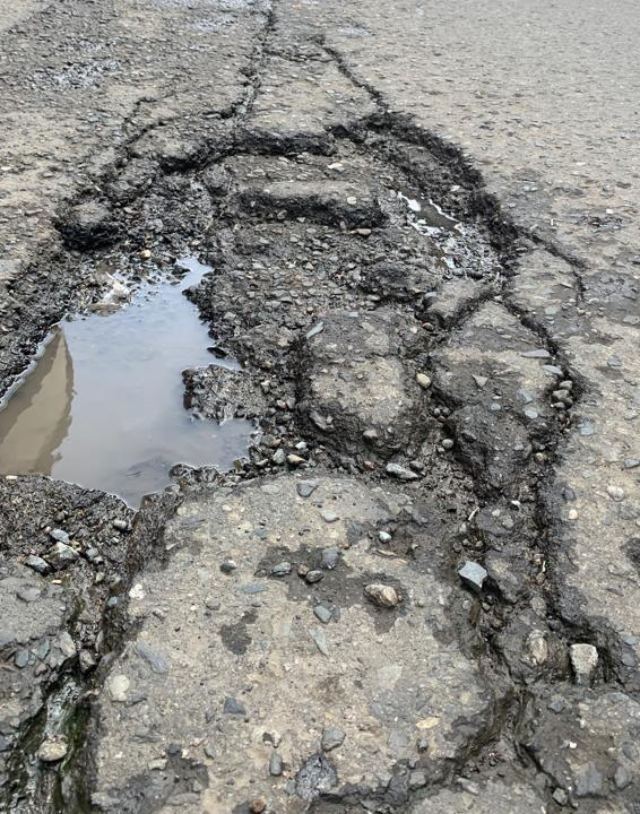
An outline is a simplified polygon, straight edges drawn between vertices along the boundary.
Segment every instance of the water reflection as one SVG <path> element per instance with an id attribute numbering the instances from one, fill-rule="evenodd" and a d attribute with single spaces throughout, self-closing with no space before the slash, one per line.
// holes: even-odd
<path id="1" fill-rule="evenodd" d="M 71 406 L 73 395 L 73 364 L 64 333 L 57 329 L 47 344 L 41 357 L 31 373 L 9 401 L 6 407 L 0 415 L 0 470 L 4 475 L 13 472 L 50 474 L 59 455 L 54 455 L 67 435 L 71 422 Z"/>
<path id="2" fill-rule="evenodd" d="M 162 489 L 169 482 L 168 471 L 174 463 L 183 462 L 197 466 L 216 465 L 226 470 L 246 451 L 252 427 L 246 421 L 229 421 L 221 425 L 196 419 L 184 409 L 181 371 L 187 367 L 212 364 L 207 348 L 211 341 L 206 327 L 199 319 L 196 309 L 182 292 L 197 283 L 209 269 L 191 258 L 180 262 L 188 271 L 183 280 L 143 286 L 129 305 L 107 316 L 95 314 L 63 324 L 53 334 L 37 364 L 11 396 L 0 415 L 0 473 L 7 474 L 41 473 L 118 494 L 136 506 L 142 495 Z"/>

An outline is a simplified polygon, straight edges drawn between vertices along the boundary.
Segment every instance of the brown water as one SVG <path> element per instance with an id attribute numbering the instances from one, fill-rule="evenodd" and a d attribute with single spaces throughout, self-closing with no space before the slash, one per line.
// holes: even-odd
<path id="1" fill-rule="evenodd" d="M 0 474 L 39 473 L 117 494 L 135 506 L 144 494 L 162 490 L 170 481 L 168 473 L 173 464 L 214 465 L 225 470 L 246 452 L 252 428 L 248 421 L 231 420 L 220 425 L 198 419 L 184 409 L 181 371 L 188 367 L 211 365 L 214 360 L 206 348 L 212 344 L 206 326 L 199 319 L 196 308 L 182 293 L 211 269 L 188 257 L 178 264 L 188 272 L 178 281 L 143 284 L 130 303 L 108 315 L 94 314 L 60 324 L 51 334 L 39 359 L 9 396 L 0 412 Z"/>

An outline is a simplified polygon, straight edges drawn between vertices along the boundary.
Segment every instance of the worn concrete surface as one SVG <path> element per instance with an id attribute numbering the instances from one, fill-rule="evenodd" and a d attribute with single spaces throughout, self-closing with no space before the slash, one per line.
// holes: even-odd
<path id="1" fill-rule="evenodd" d="M 635 812 L 640 796 L 638 707 L 640 640 L 638 309 L 638 38 L 640 21 L 633 2 L 465 1 L 449 6 L 432 2 L 169 0 L 0 4 L 0 388 L 4 393 L 54 321 L 99 299 L 103 263 L 134 279 L 148 263 L 167 268 L 186 246 L 216 269 L 191 296 L 211 326 L 217 354 L 241 361 L 233 374 L 214 369 L 185 372 L 186 405 L 213 420 L 247 414 L 259 424 L 262 435 L 232 473 L 178 467 L 170 494 L 133 516 L 114 498 L 35 478 L 3 479 L 1 522 L 0 806 L 11 811 L 359 812 Z"/>

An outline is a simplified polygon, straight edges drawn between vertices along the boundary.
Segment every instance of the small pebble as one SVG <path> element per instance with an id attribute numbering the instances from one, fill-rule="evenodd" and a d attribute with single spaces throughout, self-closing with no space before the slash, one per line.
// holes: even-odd
<path id="1" fill-rule="evenodd" d="M 318 481 L 304 481 L 300 480 L 296 486 L 297 492 L 300 497 L 306 498 L 310 496 L 315 490 L 318 486 Z"/>
<path id="2" fill-rule="evenodd" d="M 278 752 L 274 751 L 271 755 L 269 762 L 269 771 L 270 775 L 276 777 L 281 775 L 283 771 L 283 762 L 281 757 Z"/>
<path id="3" fill-rule="evenodd" d="M 589 685 L 598 665 L 598 653 L 595 646 L 585 643 L 577 643 L 570 646 L 570 659 L 574 674 L 576 684 L 583 685 Z"/>
<path id="4" fill-rule="evenodd" d="M 427 784 L 427 777 L 424 771 L 419 770 L 415 770 L 410 772 L 409 777 L 409 789 L 414 790 L 425 787 Z"/>
<path id="5" fill-rule="evenodd" d="M 618 486 L 610 483 L 607 487 L 607 493 L 614 501 L 618 502 L 623 501 L 625 497 L 625 493 L 622 488 Z"/>
<path id="6" fill-rule="evenodd" d="M 67 743 L 65 739 L 61 738 L 56 740 L 52 739 L 45 740 L 40 747 L 37 754 L 39 759 L 43 762 L 48 763 L 52 763 L 60 761 L 66 756 L 68 749 Z"/>
<path id="7" fill-rule="evenodd" d="M 331 620 L 333 615 L 331 610 L 327 609 L 324 605 L 316 605 L 313 610 L 316 617 L 324 624 L 328 624 Z"/>
<path id="8" fill-rule="evenodd" d="M 467 560 L 458 569 L 458 574 L 465 585 L 478 593 L 482 590 L 484 582 L 488 575 L 486 569 L 478 563 L 473 561 Z"/>
<path id="9" fill-rule="evenodd" d="M 108 683 L 107 688 L 112 700 L 118 703 L 124 703 L 127 699 L 130 682 L 129 678 L 123 674 L 117 674 L 112 676 Z"/>
<path id="10" fill-rule="evenodd" d="M 25 561 L 25 565 L 40 574 L 46 574 L 50 569 L 49 565 L 43 558 L 33 555 L 29 555 Z"/>
<path id="11" fill-rule="evenodd" d="M 325 728 L 322 733 L 321 744 L 323 751 L 330 751 L 342 745 L 346 737 L 345 732 L 338 728 L 334 727 Z"/>
<path id="12" fill-rule="evenodd" d="M 335 547 L 331 547 L 323 550 L 321 560 L 321 567 L 326 570 L 333 570 L 338 564 L 340 556 L 340 551 Z"/>
<path id="13" fill-rule="evenodd" d="M 391 463 L 386 464 L 385 471 L 390 475 L 404 481 L 410 481 L 418 479 L 419 475 L 413 471 L 396 463 Z"/>
<path id="14" fill-rule="evenodd" d="M 315 628 L 310 631 L 310 634 L 320 653 L 328 657 L 329 653 L 328 645 L 325 633 L 320 628 Z"/>
<path id="15" fill-rule="evenodd" d="M 73 562 L 78 559 L 78 554 L 73 548 L 66 544 L 61 542 L 57 542 L 47 551 L 47 562 L 57 570 L 61 570 Z"/>
<path id="16" fill-rule="evenodd" d="M 291 573 L 292 569 L 292 564 L 287 561 L 282 561 L 272 567 L 271 572 L 272 576 L 285 576 Z"/>
<path id="17" fill-rule="evenodd" d="M 527 638 L 527 647 L 531 661 L 538 666 L 545 664 L 547 662 L 549 653 L 546 638 L 544 632 L 537 630 L 533 630 Z"/>
<path id="18" fill-rule="evenodd" d="M 371 583 L 364 588 L 364 594 L 372 603 L 380 607 L 389 608 L 395 608 L 400 602 L 400 598 L 396 589 L 392 586 L 386 585 L 379 583 Z"/>

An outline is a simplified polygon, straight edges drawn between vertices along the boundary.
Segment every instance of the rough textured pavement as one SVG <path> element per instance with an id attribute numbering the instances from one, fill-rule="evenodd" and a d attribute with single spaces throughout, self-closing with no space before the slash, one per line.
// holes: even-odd
<path id="1" fill-rule="evenodd" d="M 206 260 L 214 270 L 190 296 L 210 326 L 217 354 L 240 360 L 239 371 L 213 365 L 183 372 L 186 406 L 208 420 L 249 416 L 261 433 L 230 473 L 176 467 L 174 486 L 133 512 L 115 497 L 36 477 L 2 478 L 0 490 L 0 810 L 23 812 L 332 812 L 578 812 L 635 814 L 640 801 L 640 541 L 638 356 L 640 245 L 638 221 L 638 16 L 633 2 L 462 2 L 449 6 L 432 2 L 161 0 L 8 4 L 0 0 L 0 391 L 10 387 L 54 322 L 101 300 L 105 265 L 132 281 L 150 269 L 169 274 L 185 250 Z"/>

